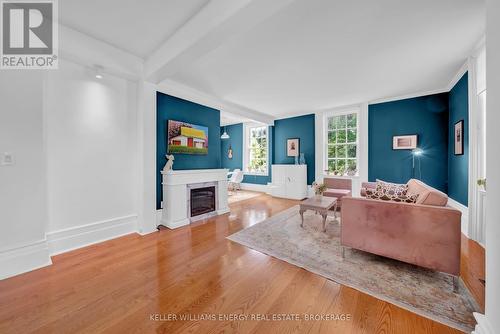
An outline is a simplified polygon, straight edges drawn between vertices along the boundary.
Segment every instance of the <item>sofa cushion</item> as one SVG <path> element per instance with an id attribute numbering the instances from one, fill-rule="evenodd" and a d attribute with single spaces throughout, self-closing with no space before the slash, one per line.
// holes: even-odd
<path id="1" fill-rule="evenodd" d="M 416 202 L 418 204 L 436 206 L 446 206 L 448 201 L 448 196 L 442 192 L 438 190 L 431 187 L 419 180 L 414 179 L 410 179 L 407 184 L 408 188 L 407 195 L 413 195 L 418 194 L 418 198 Z"/>
<path id="2" fill-rule="evenodd" d="M 376 189 L 365 189 L 366 197 L 367 199 L 371 199 L 389 201 L 408 203 L 413 203 L 417 202 L 418 194 L 408 195 L 397 195 L 388 193 L 382 190 Z"/>
<path id="3" fill-rule="evenodd" d="M 330 189 L 326 188 L 328 189 L 322 194 L 325 196 L 329 197 L 333 197 L 340 198 L 346 196 L 351 196 L 351 191 L 346 189 Z"/>
<path id="4" fill-rule="evenodd" d="M 376 186 L 376 190 L 384 193 L 389 197 L 393 198 L 403 196 L 407 195 L 406 194 L 408 189 L 408 185 L 406 184 L 401 184 L 391 183 L 380 180 L 377 179 Z"/>

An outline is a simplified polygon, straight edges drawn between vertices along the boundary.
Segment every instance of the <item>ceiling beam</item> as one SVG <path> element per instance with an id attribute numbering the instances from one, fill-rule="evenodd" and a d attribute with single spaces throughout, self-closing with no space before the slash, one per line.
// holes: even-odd
<path id="1" fill-rule="evenodd" d="M 80 64 L 89 68 L 98 65 L 103 68 L 103 72 L 122 77 L 131 80 L 141 80 L 143 71 L 143 60 L 140 58 L 92 37 L 60 24 L 59 27 L 59 54 L 61 58 Z"/>
<path id="2" fill-rule="evenodd" d="M 167 79 L 162 81 L 157 87 L 157 90 L 163 93 L 178 97 L 216 109 L 231 113 L 243 117 L 243 118 L 269 125 L 274 125 L 274 117 L 245 107 L 231 102 L 223 101 L 208 94 L 192 88 L 172 80 Z"/>
<path id="3" fill-rule="evenodd" d="M 250 29 L 271 16 L 295 0 L 212 0 L 206 5 L 150 56 L 146 60 L 144 66 L 144 72 L 146 80 L 157 84 L 184 68 L 202 56 L 215 49 L 232 38 Z"/>

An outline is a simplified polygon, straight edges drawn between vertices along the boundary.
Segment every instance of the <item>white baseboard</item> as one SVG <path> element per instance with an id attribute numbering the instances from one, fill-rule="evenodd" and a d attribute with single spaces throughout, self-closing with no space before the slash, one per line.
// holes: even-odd
<path id="1" fill-rule="evenodd" d="M 451 198 L 448 198 L 448 205 L 462 212 L 461 219 L 461 230 L 464 235 L 468 237 L 468 228 L 469 212 L 468 207 L 467 207 Z"/>
<path id="2" fill-rule="evenodd" d="M 474 311 L 473 315 L 477 322 L 476 326 L 472 334 L 493 334 L 494 332 L 492 327 L 489 321 L 485 315 L 475 312 Z"/>
<path id="3" fill-rule="evenodd" d="M 52 263 L 49 253 L 49 249 L 46 240 L 42 240 L 27 245 L 0 252 L 0 280 L 17 275 L 46 266 L 51 265 Z"/>
<path id="4" fill-rule="evenodd" d="M 119 237 L 128 234 L 137 232 L 137 215 L 130 215 L 128 216 L 120 217 L 65 229 L 50 232 L 46 234 L 50 255 L 54 255 L 73 250 L 90 245 Z"/>
<path id="5" fill-rule="evenodd" d="M 241 189 L 246 190 L 254 191 L 259 192 L 267 193 L 268 192 L 268 188 L 267 184 L 259 184 L 245 183 L 241 183 Z"/>

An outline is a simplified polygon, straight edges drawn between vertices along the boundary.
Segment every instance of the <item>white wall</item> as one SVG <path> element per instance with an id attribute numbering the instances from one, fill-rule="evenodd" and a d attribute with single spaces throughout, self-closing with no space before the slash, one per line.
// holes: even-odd
<path id="1" fill-rule="evenodd" d="M 486 321 L 482 325 L 483 333 L 500 333 L 500 205 L 500 159 L 498 143 L 500 142 L 500 132 L 497 128 L 500 123 L 500 2 L 496 0 L 488 0 L 487 5 L 487 30 L 486 34 L 487 64 L 487 169 L 486 222 Z M 483 330 L 489 327 L 489 331 Z"/>
<path id="2" fill-rule="evenodd" d="M 81 65 L 61 60 L 59 70 L 48 72 L 45 88 L 45 102 L 47 145 L 48 215 L 49 219 L 47 235 L 52 254 L 131 232 L 136 231 L 138 181 L 137 170 L 137 129 L 136 125 L 137 95 L 137 84 L 105 73 L 103 79 L 96 79 L 93 71 Z"/>
<path id="3" fill-rule="evenodd" d="M 43 128 L 43 96 L 42 92 L 43 72 L 39 71 L 0 71 L 0 160 L 5 152 L 13 153 L 14 164 L 10 166 L 0 166 L 0 279 L 12 275 L 36 268 L 50 263 L 45 240 L 45 231 L 47 220 L 46 199 L 44 145 Z"/>

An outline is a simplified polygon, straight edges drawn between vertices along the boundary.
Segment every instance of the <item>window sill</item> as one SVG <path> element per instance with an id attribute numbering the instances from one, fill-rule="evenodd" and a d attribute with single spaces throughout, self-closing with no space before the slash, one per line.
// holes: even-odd
<path id="1" fill-rule="evenodd" d="M 261 176 L 266 177 L 270 175 L 267 173 L 263 173 L 247 172 L 242 173 L 245 175 L 252 176 Z"/>
<path id="2" fill-rule="evenodd" d="M 360 177 L 360 175 L 358 174 L 350 176 L 346 175 L 338 175 L 323 173 L 323 176 L 326 177 L 340 178 L 345 179 L 359 179 Z"/>

